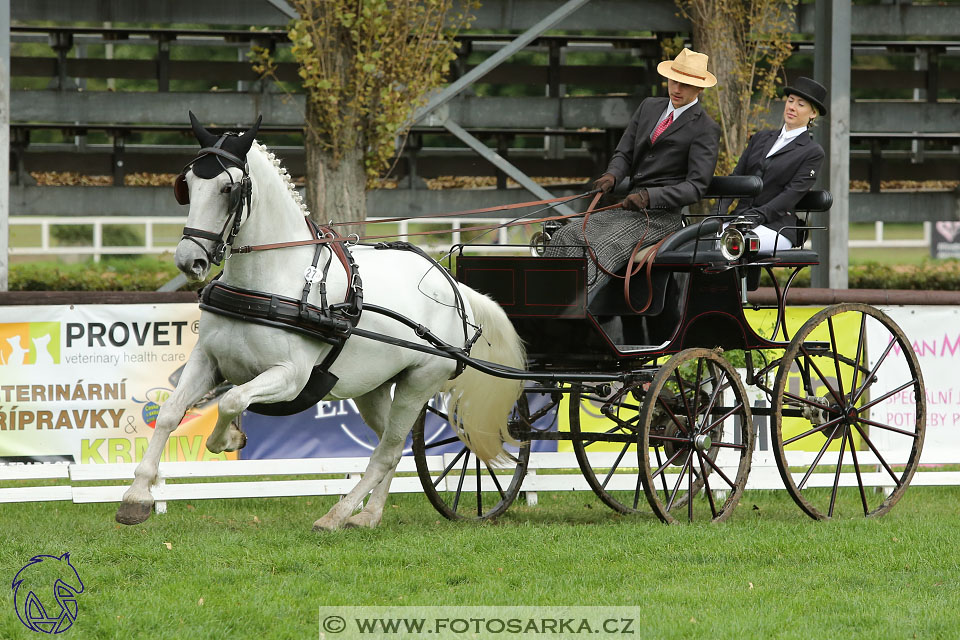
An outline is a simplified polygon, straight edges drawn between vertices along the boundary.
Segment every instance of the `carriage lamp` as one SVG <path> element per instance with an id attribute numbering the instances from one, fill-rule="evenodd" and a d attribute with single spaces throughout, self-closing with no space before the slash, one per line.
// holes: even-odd
<path id="1" fill-rule="evenodd" d="M 723 257 L 729 261 L 737 261 L 745 255 L 754 255 L 759 251 L 760 241 L 758 235 L 751 229 L 753 222 L 745 218 L 738 218 L 724 229 L 720 237 L 720 250 Z"/>

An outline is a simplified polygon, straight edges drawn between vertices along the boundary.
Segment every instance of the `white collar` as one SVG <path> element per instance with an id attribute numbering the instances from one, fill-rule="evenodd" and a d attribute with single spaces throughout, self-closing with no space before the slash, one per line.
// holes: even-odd
<path id="1" fill-rule="evenodd" d="M 807 126 L 797 128 L 792 130 L 787 130 L 785 124 L 784 124 L 778 137 L 786 141 L 792 140 L 794 138 L 807 131 Z"/>
<path id="2" fill-rule="evenodd" d="M 697 98 L 685 105 L 679 108 L 675 108 L 668 97 L 667 109 L 661 116 L 658 122 L 662 121 L 665 118 L 672 113 L 674 122 L 685 111 L 698 103 L 699 99 Z"/>

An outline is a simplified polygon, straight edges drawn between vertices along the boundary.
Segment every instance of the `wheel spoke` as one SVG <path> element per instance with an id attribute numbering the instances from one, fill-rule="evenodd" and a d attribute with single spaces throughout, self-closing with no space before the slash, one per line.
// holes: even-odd
<path id="1" fill-rule="evenodd" d="M 495 473 L 488 464 L 484 463 L 486 468 L 496 487 L 501 497 L 502 498 L 506 498 L 506 494 L 502 488 L 497 477 Z"/>
<path id="2" fill-rule="evenodd" d="M 601 482 L 601 486 L 605 489 L 609 481 L 612 477 L 621 461 L 626 453 L 629 447 L 633 443 L 629 442 L 625 442 L 623 447 L 617 458 L 611 467 L 606 477 L 602 483 Z"/>
<path id="3" fill-rule="evenodd" d="M 699 414 L 699 408 L 700 390 L 702 387 L 702 376 L 704 360 L 703 358 L 698 358 L 697 363 L 696 381 L 695 383 L 693 399 L 693 412 L 692 417 L 694 421 Z"/>
<path id="4" fill-rule="evenodd" d="M 880 453 L 867 436 L 858 424 L 854 424 L 861 437 L 871 450 L 894 481 L 899 489 L 901 483 Z"/>
<path id="5" fill-rule="evenodd" d="M 458 442 L 462 442 L 458 436 L 452 436 L 454 437 L 447 438 L 443 440 L 428 443 L 424 445 L 424 449 L 428 449 L 446 445 Z"/>
<path id="6" fill-rule="evenodd" d="M 721 442 L 715 442 L 711 444 L 711 447 L 729 448 L 730 449 L 743 450 L 747 449 L 745 444 L 740 444 Z"/>
<path id="7" fill-rule="evenodd" d="M 811 466 L 807 471 L 801 481 L 796 487 L 801 490 L 819 463 L 835 436 L 837 431 L 841 425 L 837 424 L 834 428 L 829 438 L 827 438 Z"/>
<path id="8" fill-rule="evenodd" d="M 658 396 L 657 401 L 662 407 L 671 419 L 683 433 L 689 434 L 688 428 L 682 424 L 673 411 L 663 399 L 663 398 Z"/>
<path id="9" fill-rule="evenodd" d="M 456 456 L 445 468 L 439 476 L 433 483 L 434 487 L 438 486 L 438 485 L 443 479 L 452 469 L 463 455 L 469 451 L 465 446 Z"/>
<path id="10" fill-rule="evenodd" d="M 825 406 L 817 402 L 812 401 L 806 398 L 795 395 L 784 390 L 783 396 L 799 403 L 807 405 L 819 409 L 828 411 L 835 414 L 842 413 L 837 409 L 829 406 Z"/>
<path id="11" fill-rule="evenodd" d="M 835 425 L 843 420 L 843 417 L 838 417 L 819 426 L 809 430 L 803 433 L 788 439 L 783 442 L 783 446 L 786 446 L 796 441 L 813 434 L 823 431 L 823 430 Z"/>
<path id="12" fill-rule="evenodd" d="M 640 438 L 638 438 L 636 449 L 637 453 L 638 470 L 633 502 L 633 509 L 637 510 L 639 503 L 639 499 L 642 486 L 641 477 L 642 479 L 642 474 L 639 470 L 643 469 L 643 461 L 641 458 L 641 445 Z M 659 453 L 658 458 L 659 460 Z"/>
<path id="13" fill-rule="evenodd" d="M 481 461 L 479 456 L 475 456 L 476 460 L 475 470 L 476 476 L 477 510 L 477 516 L 479 517 L 483 515 L 482 501 L 481 480 L 482 482 L 481 467 Z"/>
<path id="14" fill-rule="evenodd" d="M 833 515 L 840 477 L 844 453 L 848 435 L 848 430 L 844 429 L 843 435 L 841 441 L 840 453 L 836 469 L 834 482 L 828 512 L 828 517 L 832 517 Z"/>
<path id="15" fill-rule="evenodd" d="M 806 349 L 803 344 L 799 344 L 800 350 L 805 356 L 804 361 L 813 368 L 821 382 L 828 390 L 838 405 L 842 405 L 843 401 L 842 396 L 838 395 L 837 391 L 828 381 L 825 375 L 821 371 L 813 357 Z"/>
<path id="16" fill-rule="evenodd" d="M 729 485 L 732 490 L 736 490 L 736 483 L 730 480 L 726 475 L 715 463 L 709 456 L 704 456 L 703 458 L 714 471 Z"/>
<path id="17" fill-rule="evenodd" d="M 706 428 L 698 432 L 698 435 L 710 432 L 720 423 L 727 418 L 731 416 L 744 406 L 743 402 L 741 402 L 736 406 L 734 407 L 726 413 L 711 424 Z"/>
<path id="18" fill-rule="evenodd" d="M 705 411 L 703 412 L 708 416 L 712 411 L 716 401 L 721 391 L 724 386 L 721 382 L 721 376 L 726 376 L 725 372 L 721 369 L 720 373 L 715 381 L 715 387 L 712 393 Z"/>
<path id="19" fill-rule="evenodd" d="M 599 435 L 611 435 L 623 429 L 619 425 L 611 428 Z M 588 446 L 596 443 L 600 441 L 598 438 L 593 439 L 583 439 L 582 441 L 584 448 Z"/>
<path id="20" fill-rule="evenodd" d="M 857 388 L 858 376 L 860 368 L 860 362 L 863 351 L 863 347 L 865 340 L 865 327 L 867 314 L 862 313 L 858 337 L 858 341 L 856 355 L 853 368 L 853 375 L 851 385 L 851 391 Z"/>
<path id="21" fill-rule="evenodd" d="M 840 398 L 845 397 L 841 373 L 840 370 L 840 361 L 838 355 L 838 351 L 833 320 L 832 316 L 828 318 L 828 325 L 834 362 L 838 389 Z"/>
<path id="22" fill-rule="evenodd" d="M 462 491 L 463 484 L 469 463 L 470 456 L 469 452 L 464 459 L 464 462 L 461 470 L 461 474 L 455 494 L 454 500 L 452 506 L 453 511 L 456 512 Z"/>
<path id="23" fill-rule="evenodd" d="M 919 434 L 914 432 L 911 432 L 887 425 L 863 418 L 859 418 L 859 421 L 874 427 L 890 431 L 916 439 Z"/>
<path id="24" fill-rule="evenodd" d="M 683 453 L 684 449 L 679 449 L 650 476 L 655 479 L 657 475 L 662 473 L 666 468 L 672 464 L 674 460 L 680 456 Z M 659 465 L 659 459 L 658 462 Z"/>
<path id="25" fill-rule="evenodd" d="M 666 506 L 666 510 L 668 513 L 671 509 L 689 464 L 691 460 L 692 452 L 692 448 L 687 454 L 687 456 L 684 462 L 669 500 Z"/>
<path id="26" fill-rule="evenodd" d="M 872 381 L 877 371 L 891 350 L 896 341 L 896 336 L 893 336 L 882 354 L 870 372 L 864 379 L 863 384 L 856 392 L 852 399 L 851 404 L 855 404 L 867 387 Z"/>
<path id="27" fill-rule="evenodd" d="M 680 396 L 681 397 L 688 421 L 692 424 L 693 422 L 693 415 L 692 417 L 690 406 L 684 386 L 682 377 L 680 374 L 680 368 L 678 367 L 674 372 L 674 377 L 677 383 Z"/>
<path id="28" fill-rule="evenodd" d="M 861 501 L 864 511 L 864 515 L 867 516 L 869 511 L 860 468 L 856 452 L 856 448 L 853 444 L 851 433 L 851 447 L 850 449 L 855 469 Z"/>
<path id="29" fill-rule="evenodd" d="M 860 407 L 859 410 L 862 411 L 868 409 L 877 404 L 915 384 L 918 382 L 918 378 L 913 378 L 913 379 L 902 385 L 896 389 L 890 391 L 883 395 Z"/>
<path id="30" fill-rule="evenodd" d="M 705 470 L 703 462 L 703 458 L 709 456 L 705 453 L 697 452 L 699 465 L 704 484 L 704 490 L 706 493 L 713 518 L 715 519 L 718 515 L 711 489 L 709 483 L 708 477 Z"/>
<path id="31" fill-rule="evenodd" d="M 658 465 L 658 474 L 663 468 L 662 459 L 660 454 L 660 450 L 658 447 L 654 447 Z M 664 495 L 666 495 L 668 490 L 666 483 L 666 474 L 662 474 L 661 478 L 663 486 Z M 639 461 L 640 451 L 638 446 L 638 459 Z M 651 477 L 655 478 L 657 476 L 655 474 Z M 655 489 L 655 486 L 650 488 Z"/>

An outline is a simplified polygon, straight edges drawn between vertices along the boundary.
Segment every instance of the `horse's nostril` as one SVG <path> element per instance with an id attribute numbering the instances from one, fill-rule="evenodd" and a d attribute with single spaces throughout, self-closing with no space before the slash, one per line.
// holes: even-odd
<path id="1" fill-rule="evenodd" d="M 206 266 L 206 261 L 202 259 L 196 259 L 193 263 L 193 271 L 197 273 L 201 273 L 205 270 Z"/>

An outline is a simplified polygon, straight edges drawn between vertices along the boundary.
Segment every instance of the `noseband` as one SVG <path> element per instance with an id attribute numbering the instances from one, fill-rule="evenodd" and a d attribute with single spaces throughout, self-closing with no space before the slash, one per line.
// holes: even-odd
<path id="1" fill-rule="evenodd" d="M 182 205 L 189 204 L 189 191 L 185 175 L 198 160 L 213 154 L 230 179 L 230 183 L 221 191 L 228 196 L 228 216 L 219 233 L 185 226 L 182 232 L 182 238 L 193 242 L 202 250 L 212 264 L 219 265 L 227 256 L 227 248 L 232 246 L 235 238 L 239 231 L 242 220 L 244 205 L 250 210 L 252 183 L 246 162 L 237 156 L 223 149 L 222 145 L 229 135 L 235 137 L 236 133 L 230 132 L 222 134 L 213 147 L 205 147 L 200 150 L 195 158 L 185 165 L 174 184 L 174 192 L 177 202 Z M 243 175 L 239 182 L 234 181 L 224 160 L 241 170 Z M 199 242 L 197 238 L 213 241 L 214 245 L 212 252 Z M 230 226 L 229 235 L 223 237 Z"/>

